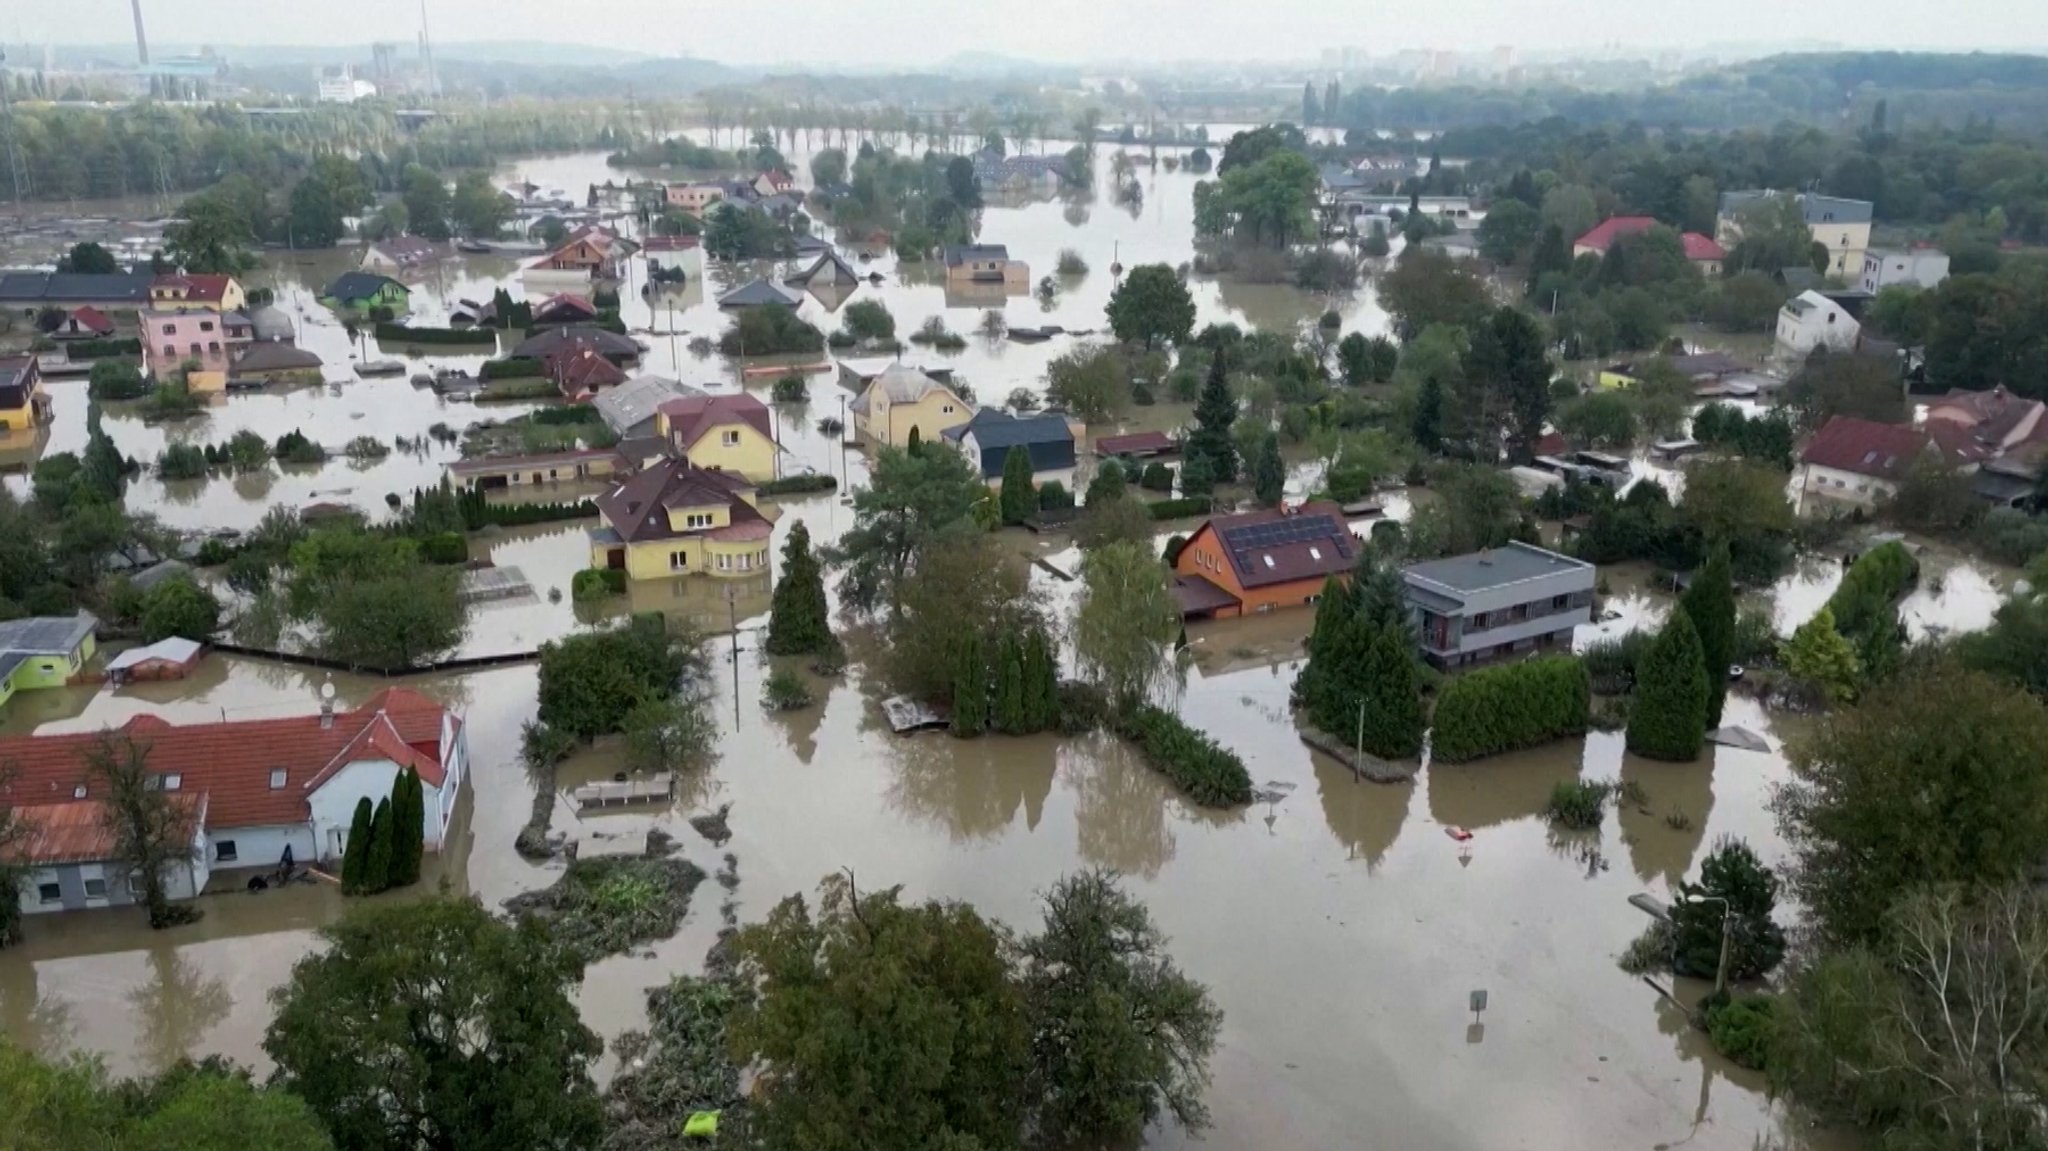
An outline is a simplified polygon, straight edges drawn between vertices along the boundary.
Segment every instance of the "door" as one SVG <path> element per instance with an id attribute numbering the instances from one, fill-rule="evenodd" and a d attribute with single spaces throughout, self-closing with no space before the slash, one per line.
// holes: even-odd
<path id="1" fill-rule="evenodd" d="M 624 548 L 614 548 L 608 550 L 606 558 L 607 567 L 612 570 L 623 570 L 626 566 L 626 554 Z"/>

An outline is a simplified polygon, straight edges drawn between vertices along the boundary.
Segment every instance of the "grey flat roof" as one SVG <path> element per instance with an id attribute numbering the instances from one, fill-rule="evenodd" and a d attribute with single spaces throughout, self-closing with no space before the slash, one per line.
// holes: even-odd
<path id="1" fill-rule="evenodd" d="M 31 654 L 67 654 L 79 645 L 95 628 L 97 621 L 90 613 L 82 612 L 70 617 L 35 617 L 18 619 L 0 623 L 0 652 L 17 652 Z"/>
<path id="2" fill-rule="evenodd" d="M 1412 565 L 1402 570 L 1405 578 L 1460 595 L 1467 595 L 1525 581 L 1570 571 L 1593 569 L 1586 562 L 1527 544 L 1513 542 L 1504 547 Z"/>

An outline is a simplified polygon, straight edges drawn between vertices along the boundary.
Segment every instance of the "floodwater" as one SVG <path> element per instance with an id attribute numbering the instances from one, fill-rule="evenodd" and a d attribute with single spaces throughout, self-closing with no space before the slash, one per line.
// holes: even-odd
<path id="1" fill-rule="evenodd" d="M 1471 765 L 1431 767 L 1404 785 L 1362 784 L 1297 741 L 1285 706 L 1311 616 L 1298 611 L 1195 627 L 1181 711 L 1242 756 L 1274 800 L 1227 813 L 1192 808 L 1114 739 L 894 737 L 879 720 L 879 686 L 853 670 L 804 711 L 770 715 L 758 704 L 768 665 L 757 649 L 768 589 L 685 580 L 634 589 L 632 608 L 679 607 L 711 631 L 719 752 L 672 808 L 580 814 L 558 802 L 553 825 L 593 851 L 629 849 L 659 825 L 709 872 L 726 850 L 739 857 L 738 915 L 747 922 L 841 868 L 868 886 L 903 884 L 911 897 L 960 898 L 1022 929 L 1036 921 L 1035 893 L 1079 866 L 1114 867 L 1151 907 L 1184 968 L 1211 987 L 1227 1018 L 1213 1066 L 1211 1146 L 1513 1148 L 1835 1146 L 1768 1102 L 1756 1077 L 1726 1065 L 1656 991 L 1613 965 L 1646 922 L 1625 900 L 1639 890 L 1665 895 L 1718 836 L 1744 836 L 1770 860 L 1785 853 L 1764 803 L 1785 768 L 1772 718 L 1732 697 L 1729 719 L 1767 734 L 1772 753 L 1715 749 L 1684 767 L 1633 760 L 1611 733 Z M 95 1050 L 125 1074 L 185 1055 L 220 1053 L 261 1066 L 268 997 L 343 904 L 327 886 L 247 894 L 228 876 L 197 926 L 151 934 L 133 909 L 30 918 L 24 945 L 0 954 L 0 1027 L 42 1054 Z M 529 665 L 413 682 L 466 713 L 475 769 L 460 832 L 428 878 L 490 903 L 552 881 L 556 867 L 520 860 L 511 845 L 531 806 L 516 733 L 535 708 L 535 670 Z M 196 424 L 165 431 L 112 411 L 106 425 L 126 452 L 152 456 L 170 434 L 215 440 L 243 426 L 273 437 L 295 426 L 329 444 L 360 434 L 416 436 L 437 419 L 459 426 L 499 411 L 444 402 L 399 381 L 344 382 L 348 338 L 334 325 L 307 327 L 339 387 L 228 399 Z M 1103 199 L 1076 225 L 1059 203 L 988 211 L 982 234 L 1047 270 L 1060 246 L 1080 247 L 1095 269 L 1038 322 L 1099 327 L 1110 261 L 1186 260 L 1192 176 L 1140 169 L 1148 194 L 1137 218 Z M 185 683 L 29 693 L 0 722 L 6 732 L 93 730 L 148 710 L 182 721 L 312 712 L 324 675 L 214 655 Z M 383 494 L 436 480 L 449 448 L 356 469 L 346 463 L 263 481 L 215 478 L 193 492 L 138 482 L 130 504 L 184 527 L 248 526 L 271 504 L 335 498 L 383 515 Z M 581 523 L 480 535 L 471 552 L 526 574 L 534 594 L 474 610 L 465 653 L 521 650 L 579 626 L 566 584 L 587 559 Z M 643 1022 L 643 991 L 699 964 L 718 927 L 719 888 L 706 884 L 678 936 L 594 965 L 577 996 L 586 1020 L 608 1039 Z M 1649 798 L 1584 836 L 1556 837 L 1537 813 L 1552 783 L 1576 777 L 1636 781 Z M 814 376 L 810 402 L 777 413 L 792 463 L 862 481 L 861 460 L 813 425 L 840 406 L 836 383 Z M 1270 326 L 1312 321 L 1326 302 L 1298 291 L 1196 284 L 1201 317 Z M 989 345 L 976 338 L 954 360 L 985 398 L 1041 384 L 1044 363 L 1069 343 Z M 1928 626 L 1981 627 L 1998 574 L 1960 563 L 1908 605 Z M 818 541 L 834 540 L 852 521 L 841 495 L 826 493 L 788 503 L 778 531 L 802 518 Z M 945 308 L 942 289 L 900 281 L 884 259 L 882 296 L 906 328 Z M 596 157 L 574 155 L 515 166 L 538 184 L 575 189 L 610 176 Z M 484 298 L 504 271 L 462 265 L 417 297 L 426 316 L 461 294 Z M 325 256 L 289 261 L 272 275 L 290 309 L 303 307 L 336 262 Z M 658 337 L 648 366 L 702 385 L 730 377 L 730 365 L 676 354 Z M 83 385 L 58 384 L 54 450 L 83 442 Z M 684 823 L 688 814 L 730 802 L 734 840 L 714 849 Z M 1644 621 L 1666 609 L 1664 596 L 1618 579 L 1615 600 Z M 1003 541 L 1072 572 L 1076 557 L 1060 543 L 1008 532 Z M 566 765 L 561 786 L 610 775 L 616 759 L 601 748 Z M 1032 583 L 1063 613 L 1077 589 L 1035 568 Z M 1366 292 L 1341 305 L 1349 326 L 1384 324 Z M 679 322 L 694 335 L 723 327 L 713 307 L 693 304 Z M 1186 409 L 1137 409 L 1128 426 L 1171 426 Z M 363 699 L 381 683 L 336 676 L 343 701 Z M 972 331 L 975 309 L 945 310 L 955 330 Z M 1186 1133 L 1165 1129 L 1152 1146 L 1191 1147 Z M 1012 300 L 1010 315 L 1040 316 L 1036 300 Z M 655 319 L 629 295 L 630 326 Z M 1489 993 L 1483 1015 L 1467 1010 L 1472 990 Z"/>

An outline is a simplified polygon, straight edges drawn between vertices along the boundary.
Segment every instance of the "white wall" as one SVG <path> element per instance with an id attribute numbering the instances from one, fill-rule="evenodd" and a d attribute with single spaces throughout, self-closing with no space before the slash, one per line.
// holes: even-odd
<path id="1" fill-rule="evenodd" d="M 1801 491 L 1834 500 L 1869 505 L 1897 490 L 1891 482 L 1859 474 L 1807 463 L 1802 465 Z"/>
<path id="2" fill-rule="evenodd" d="M 295 864 L 304 865 L 318 861 L 321 856 L 312 828 L 302 824 L 235 827 L 217 827 L 211 830 L 208 857 L 211 866 L 218 869 L 272 869 L 279 863 L 286 845 L 291 847 Z M 219 845 L 222 840 L 232 841 L 235 847 L 235 859 L 220 860 Z"/>
<path id="3" fill-rule="evenodd" d="M 366 760 L 347 765 L 325 782 L 308 797 L 312 816 L 311 830 L 319 847 L 319 859 L 336 859 L 334 831 L 339 830 L 340 842 L 345 843 L 358 801 L 367 797 L 373 809 L 379 802 L 389 799 L 399 772 L 395 764 L 386 760 Z"/>

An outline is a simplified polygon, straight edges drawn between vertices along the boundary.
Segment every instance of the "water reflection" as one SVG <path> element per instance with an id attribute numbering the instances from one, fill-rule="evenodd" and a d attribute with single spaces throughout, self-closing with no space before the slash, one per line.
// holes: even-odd
<path id="1" fill-rule="evenodd" d="M 1538 816 L 1555 784 L 1579 779 L 1583 746 L 1579 741 L 1562 741 L 1546 746 L 1495 757 L 1468 764 L 1432 763 L 1425 775 L 1429 816 L 1441 825 L 1477 830 Z"/>
<path id="2" fill-rule="evenodd" d="M 0 1027 L 9 1040 L 41 1058 L 54 1059 L 73 1047 L 76 1025 L 72 1004 L 55 993 L 40 987 L 38 965 L 31 962 L 0 963 Z"/>
<path id="3" fill-rule="evenodd" d="M 1687 876 L 1705 837 L 1714 802 L 1713 776 L 1719 748 L 1709 744 L 1696 762 L 1679 764 L 1656 762 L 1632 755 L 1622 756 L 1619 777 L 1624 786 L 1639 789 L 1644 801 L 1637 803 L 1623 799 L 1618 805 L 1619 823 L 1634 874 L 1645 883 L 1662 883 L 1673 889 Z"/>
<path id="4" fill-rule="evenodd" d="M 202 970 L 175 948 L 163 946 L 151 950 L 148 957 L 149 976 L 146 981 L 128 992 L 128 1001 L 139 1020 L 141 1055 L 147 1066 L 157 1070 L 194 1055 L 207 1033 L 227 1016 L 232 1001 L 225 981 Z"/>
<path id="5" fill-rule="evenodd" d="M 1365 862 L 1369 874 L 1375 871 L 1398 837 L 1418 787 L 1413 780 L 1384 784 L 1355 779 L 1349 768 L 1322 754 L 1311 754 L 1318 795 L 1327 825 L 1346 850 L 1348 859 Z"/>
<path id="6" fill-rule="evenodd" d="M 1034 831 L 1042 818 L 1060 755 L 1059 739 L 1048 736 L 988 736 L 960 742 L 936 731 L 902 737 L 882 736 L 896 741 L 887 793 L 888 804 L 899 813 L 941 829 L 957 844 L 997 838 L 1021 817 L 1026 831 Z"/>
<path id="7" fill-rule="evenodd" d="M 1087 863 L 1146 878 L 1153 878 L 1174 856 L 1177 841 L 1168 814 L 1177 805 L 1170 787 L 1143 763 L 1142 758 L 1124 742 L 1099 736 L 1065 750 L 1062 779 L 1075 794 L 1075 819 L 1079 854 Z"/>

